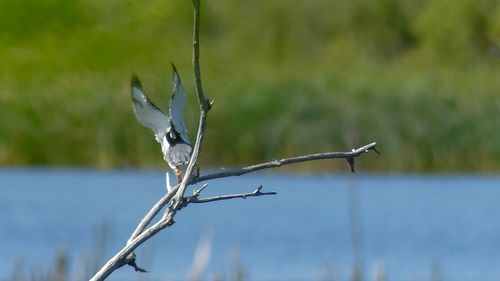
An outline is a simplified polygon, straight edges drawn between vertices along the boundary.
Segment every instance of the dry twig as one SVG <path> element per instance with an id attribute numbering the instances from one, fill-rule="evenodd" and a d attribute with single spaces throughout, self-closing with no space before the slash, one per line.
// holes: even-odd
<path id="1" fill-rule="evenodd" d="M 222 195 L 205 198 L 199 199 L 198 196 L 199 194 L 189 197 L 188 196 L 185 200 L 186 204 L 193 203 L 206 203 L 225 200 L 235 199 L 242 198 L 240 199 L 245 199 L 248 197 L 254 197 L 270 195 L 275 195 L 278 193 L 274 192 L 260 192 L 263 187 L 262 185 L 256 188 L 253 192 L 252 192 L 236 194 Z"/>

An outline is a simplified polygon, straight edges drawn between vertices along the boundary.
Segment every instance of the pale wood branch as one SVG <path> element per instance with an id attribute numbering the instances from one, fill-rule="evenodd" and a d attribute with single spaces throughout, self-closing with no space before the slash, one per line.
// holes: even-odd
<path id="1" fill-rule="evenodd" d="M 203 203 L 238 198 L 248 197 L 249 193 L 217 196 L 203 199 L 192 200 L 193 197 L 183 198 L 179 203 L 169 208 L 161 220 L 146 230 L 146 228 L 151 222 L 166 205 L 170 203 L 179 190 L 180 183 L 171 189 L 172 190 L 157 201 L 152 208 L 141 221 L 132 234 L 125 247 L 121 250 L 109 261 L 104 266 L 91 280 L 96 281 L 103 280 L 116 269 L 127 264 L 127 257 L 132 253 L 134 249 L 157 233 L 159 231 L 172 224 L 176 212 L 190 203 Z M 278 167 L 295 163 L 311 161 L 323 159 L 332 159 L 339 158 L 351 161 L 357 157 L 372 150 L 378 153 L 375 147 L 376 143 L 372 143 L 348 152 L 328 152 L 288 158 L 273 161 L 225 171 L 213 173 L 196 178 L 192 178 L 187 183 L 188 186 L 205 181 L 234 176 L 238 176 L 266 169 Z M 204 187 L 199 190 L 195 191 L 193 195 L 199 194 Z M 271 191 L 264 195 L 273 195 Z M 259 191 L 259 189 L 249 194 Z M 251 195 L 255 197 L 260 195 Z"/>
<path id="2" fill-rule="evenodd" d="M 168 204 L 175 195 L 180 185 L 176 185 L 173 189 L 161 198 L 155 203 L 150 211 L 145 215 L 136 228 L 132 234 L 127 242 L 127 245 L 131 243 L 137 236 L 141 234 L 144 230 L 151 222 L 161 210 L 164 206 Z"/>
<path id="3" fill-rule="evenodd" d="M 338 158 L 349 159 L 353 159 L 371 150 L 378 152 L 375 147 L 376 143 L 371 143 L 369 144 L 353 150 L 349 152 L 327 152 L 295 157 L 281 159 L 249 166 L 241 168 L 237 168 L 209 174 L 197 178 L 193 178 L 188 182 L 188 186 L 194 184 L 206 181 L 222 178 L 243 175 L 261 170 L 283 166 L 296 163 L 303 162 L 325 159 L 333 159 Z M 179 188 L 179 183 L 168 193 L 158 200 L 152 208 L 141 221 L 130 237 L 129 242 L 139 235 L 151 222 L 155 216 L 159 213 L 164 206 L 168 204 L 173 197 L 177 192 Z"/>
<path id="4" fill-rule="evenodd" d="M 140 245 L 149 239 L 161 230 L 173 224 L 173 219 L 175 215 L 176 209 L 172 209 L 168 211 L 164 217 L 148 229 L 140 234 L 129 243 L 110 259 L 89 281 L 100 281 L 104 280 L 115 270 L 125 265 L 131 265 L 130 261 L 132 261 L 135 266 L 135 257 L 132 252 Z M 134 266 L 135 271 L 140 267 Z"/>
<path id="5" fill-rule="evenodd" d="M 372 143 L 356 149 L 354 149 L 350 152 L 328 152 L 295 157 L 278 160 L 274 160 L 269 162 L 252 165 L 247 167 L 239 168 L 208 174 L 197 178 L 193 178 L 189 181 L 189 185 L 205 181 L 234 176 L 238 176 L 254 172 L 265 169 L 273 168 L 296 163 L 324 159 L 341 158 L 348 159 L 357 157 L 371 150 L 376 151 L 375 146 L 376 143 Z M 165 205 L 167 205 L 179 189 L 179 185 L 175 185 L 170 192 L 162 197 L 144 217 L 130 237 L 129 242 L 140 234 Z"/>
<path id="6" fill-rule="evenodd" d="M 193 0 L 194 14 L 193 44 L 193 56 L 192 60 L 194 77 L 196 95 L 197 95 L 200 108 L 200 117 L 198 131 L 195 144 L 190 161 L 176 195 L 175 197 L 177 204 L 181 202 L 185 192 L 186 187 L 188 186 L 188 182 L 198 161 L 200 151 L 204 136 L 204 130 L 205 132 L 207 114 L 210 109 L 210 102 L 206 100 L 203 92 L 199 59 L 200 55 L 199 46 L 200 13 L 200 5 L 201 0 Z"/>
<path id="7" fill-rule="evenodd" d="M 247 167 L 224 170 L 224 171 L 201 176 L 192 180 L 192 183 L 196 183 L 220 178 L 244 175 L 245 174 L 265 169 L 273 168 L 296 163 L 316 160 L 342 158 L 355 163 L 353 159 L 359 156 L 372 150 L 379 153 L 376 149 L 376 143 L 374 142 L 359 148 L 354 149 L 350 152 L 330 152 L 313 154 L 302 156 L 281 159 L 259 164 L 252 165 Z M 350 170 L 354 171 L 352 165 Z"/>
<path id="8" fill-rule="evenodd" d="M 196 195 L 189 197 L 186 198 L 186 202 L 187 204 L 192 203 L 206 203 L 225 200 L 238 199 L 245 199 L 249 197 L 254 197 L 271 195 L 275 195 L 278 193 L 276 192 L 263 192 L 260 190 L 264 187 L 262 185 L 258 187 L 252 192 L 251 192 L 236 194 L 222 195 L 204 198 L 199 199 L 197 195 Z"/>
<path id="9" fill-rule="evenodd" d="M 137 247 L 152 237 L 161 230 L 173 224 L 173 219 L 177 211 L 191 203 L 202 203 L 239 198 L 245 198 L 251 196 L 274 195 L 274 192 L 260 192 L 260 188 L 251 193 L 218 196 L 201 199 L 181 201 L 178 205 L 170 207 L 160 221 L 149 228 L 144 230 L 151 221 L 161 210 L 166 205 L 171 201 L 178 190 L 179 186 L 177 185 L 167 194 L 161 198 L 141 221 L 124 248 L 123 248 L 100 269 L 90 280 L 93 281 L 99 281 L 103 280 L 118 268 L 127 265 L 132 265 L 136 271 L 140 268 L 135 265 L 135 256 L 131 263 L 130 256 Z M 225 173 L 215 173 L 207 175 L 202 179 L 198 177 L 197 182 L 220 178 L 240 175 L 264 169 L 271 168 L 293 163 L 322 159 L 335 158 L 343 158 L 348 159 L 356 157 L 369 150 L 374 150 L 374 144 L 370 144 L 359 149 L 348 152 L 337 153 L 339 152 L 322 153 L 273 161 L 234 170 L 239 172 Z M 190 182 L 191 185 L 196 182 Z"/>

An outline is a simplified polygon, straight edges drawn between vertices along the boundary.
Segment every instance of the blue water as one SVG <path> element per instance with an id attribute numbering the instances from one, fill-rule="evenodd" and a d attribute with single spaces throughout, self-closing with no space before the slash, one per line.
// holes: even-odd
<path id="1" fill-rule="evenodd" d="M 389 280 L 430 280 L 432 275 L 438 274 L 445 280 L 500 280 L 500 178 L 476 176 L 417 176 L 327 175 L 255 174 L 248 176 L 212 181 L 204 194 L 212 194 L 250 191 L 262 183 L 267 191 L 277 191 L 279 195 L 188 206 L 177 215 L 175 225 L 144 244 L 137 252 L 139 264 L 151 270 L 146 278 L 157 280 L 182 280 L 190 269 L 195 249 L 200 237 L 208 235 L 212 236 L 212 253 L 205 277 L 216 273 L 227 277 L 235 264 L 239 264 L 249 280 L 317 280 L 329 270 L 343 281 L 349 277 L 354 259 L 349 207 L 350 198 L 357 198 L 360 235 L 359 252 L 367 280 L 371 279 L 370 272 L 375 265 L 384 268 Z M 98 255 L 96 233 L 105 222 L 109 231 L 105 252 L 100 258 L 108 258 L 122 246 L 139 220 L 164 192 L 164 174 L 160 171 L 121 171 L 0 169 L 0 279 L 9 278 L 15 260 L 22 260 L 25 269 L 45 272 L 53 262 L 57 252 L 65 250 L 69 255 L 75 277 L 89 264 L 89 257 Z M 144 277 L 127 267 L 118 270 L 109 280 L 137 280 Z"/>

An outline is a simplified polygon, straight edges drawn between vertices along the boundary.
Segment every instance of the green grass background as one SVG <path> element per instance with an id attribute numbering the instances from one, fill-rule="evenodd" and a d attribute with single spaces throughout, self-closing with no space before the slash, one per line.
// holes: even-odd
<path id="1" fill-rule="evenodd" d="M 500 167 L 500 0 L 377 0 L 253 1 L 205 0 L 202 8 L 201 63 L 205 93 L 216 101 L 209 115 L 207 133 L 202 155 L 202 166 L 228 166 L 314 152 L 347 150 L 374 141 L 383 155 L 365 157 L 359 163 L 363 170 L 397 172 L 497 172 Z M 196 133 L 198 111 L 192 83 L 191 59 L 192 1 L 168 0 L 133 1 L 129 0 L 1 0 L 0 5 L 0 165 L 38 165 L 116 167 L 164 167 L 159 147 L 149 130 L 140 126 L 134 119 L 129 92 L 129 80 L 132 72 L 138 73 L 148 94 L 157 105 L 166 109 L 171 95 L 171 62 L 176 64 L 189 95 L 187 118 L 191 136 Z M 339 161 L 323 161 L 297 166 L 297 168 L 347 169 L 346 163 Z"/>

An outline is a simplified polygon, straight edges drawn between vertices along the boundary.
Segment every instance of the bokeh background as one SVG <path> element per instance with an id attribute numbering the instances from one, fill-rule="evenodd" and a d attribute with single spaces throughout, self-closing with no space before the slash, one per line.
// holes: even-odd
<path id="1" fill-rule="evenodd" d="M 383 161 L 368 159 L 362 163 L 364 170 L 399 172 L 496 172 L 500 167 L 500 2 L 495 0 L 429 0 L 406 1 L 400 0 L 346 1 L 334 0 L 296 1 L 241 1 L 216 0 L 204 1 L 202 15 L 202 73 L 206 95 L 216 102 L 210 117 L 201 163 L 206 166 L 235 165 L 292 155 L 332 150 L 344 150 L 376 140 L 384 156 Z M 198 117 L 191 67 L 192 10 L 190 1 L 46 0 L 1 0 L 0 5 L 0 165 L 31 165 L 88 166 L 103 168 L 130 167 L 163 167 L 158 145 L 134 119 L 129 94 L 131 72 L 137 72 L 142 79 L 146 90 L 156 104 L 166 110 L 171 92 L 171 62 L 176 64 L 190 96 L 187 113 L 190 134 L 194 137 Z M 345 163 L 330 162 L 301 167 L 330 169 Z"/>
<path id="2" fill-rule="evenodd" d="M 141 264 L 153 271 L 148 276 L 131 273 L 131 268 L 121 269 L 109 280 L 200 280 L 187 276 L 198 252 L 196 244 L 208 237 L 212 253 L 203 280 L 297 280 L 420 280 L 483 281 L 500 279 L 500 225 L 495 219 L 500 211 L 499 197 L 500 145 L 500 0 L 266 0 L 204 0 L 202 10 L 201 45 L 202 78 L 206 96 L 214 99 L 201 156 L 202 171 L 324 151 L 345 151 L 376 141 L 382 156 L 365 155 L 357 162 L 359 173 L 352 176 L 345 161 L 320 161 L 285 167 L 282 174 L 262 174 L 212 183 L 206 194 L 246 192 L 263 183 L 266 190 L 280 192 L 277 197 L 220 203 L 182 211 L 175 229 L 160 234 L 137 251 Z M 164 192 L 165 164 L 150 130 L 139 125 L 133 115 L 130 93 L 130 76 L 137 72 L 150 98 L 166 111 L 171 93 L 171 62 L 176 65 L 189 95 L 185 119 L 193 139 L 198 123 L 198 107 L 194 92 L 191 61 L 192 43 L 192 6 L 190 0 L 0 0 L 0 281 L 86 281 L 123 243 L 144 213 Z"/>

